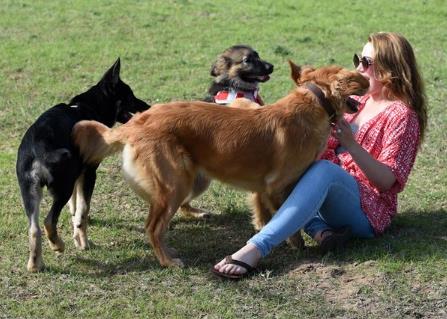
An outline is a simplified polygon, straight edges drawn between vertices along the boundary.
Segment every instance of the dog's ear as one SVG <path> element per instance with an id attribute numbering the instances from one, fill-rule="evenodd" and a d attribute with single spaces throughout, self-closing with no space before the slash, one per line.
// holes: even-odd
<path id="1" fill-rule="evenodd" d="M 119 57 L 116 61 L 104 75 L 101 81 L 104 82 L 112 84 L 112 86 L 116 86 L 118 84 L 120 77 L 120 59 Z"/>
<path id="2" fill-rule="evenodd" d="M 302 68 L 290 60 L 288 60 L 289 65 L 291 70 L 291 77 L 294 82 L 298 85 L 299 85 L 299 79 L 301 78 L 301 74 Z"/>
<path id="3" fill-rule="evenodd" d="M 213 76 L 216 77 L 224 73 L 228 70 L 231 65 L 231 59 L 227 57 L 223 56 L 219 56 L 213 65 L 212 65 L 210 73 L 212 77 Z"/>

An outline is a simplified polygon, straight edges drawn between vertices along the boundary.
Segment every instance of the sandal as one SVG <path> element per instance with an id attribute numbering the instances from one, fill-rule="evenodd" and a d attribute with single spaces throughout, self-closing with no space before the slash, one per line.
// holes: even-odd
<path id="1" fill-rule="evenodd" d="M 321 235 L 328 231 L 333 232 L 322 239 L 319 245 L 320 250 L 323 255 L 330 251 L 338 251 L 342 249 L 347 241 L 351 238 L 352 233 L 350 227 L 347 226 L 342 228 L 334 230 L 330 229 L 324 230 Z"/>
<path id="2" fill-rule="evenodd" d="M 213 267 L 211 268 L 211 272 L 216 276 L 223 279 L 229 279 L 236 280 L 248 277 L 252 275 L 257 272 L 257 269 L 244 262 L 237 260 L 233 259 L 230 255 L 225 257 L 225 264 L 223 265 L 230 264 L 236 265 L 242 267 L 247 270 L 246 271 L 245 273 L 237 274 L 232 274 L 221 272 Z"/>

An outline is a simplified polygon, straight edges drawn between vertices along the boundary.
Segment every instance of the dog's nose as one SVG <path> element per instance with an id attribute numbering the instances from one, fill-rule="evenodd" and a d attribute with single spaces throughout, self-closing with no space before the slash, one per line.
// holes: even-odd
<path id="1" fill-rule="evenodd" d="M 272 64 L 265 62 L 265 67 L 267 71 L 269 74 L 273 72 L 273 70 L 274 66 Z"/>

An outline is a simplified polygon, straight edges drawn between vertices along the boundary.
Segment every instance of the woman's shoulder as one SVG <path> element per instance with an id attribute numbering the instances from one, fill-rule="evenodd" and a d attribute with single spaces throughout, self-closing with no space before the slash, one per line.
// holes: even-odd
<path id="1" fill-rule="evenodd" d="M 415 111 L 407 104 L 403 101 L 399 100 L 394 100 L 396 101 L 393 101 L 387 106 L 386 111 L 388 113 L 388 117 L 391 117 L 396 118 L 396 117 L 400 118 L 417 119 L 417 115 Z"/>
<path id="2" fill-rule="evenodd" d="M 401 100 L 393 100 L 395 101 L 390 101 L 389 107 L 394 109 L 403 111 L 408 110 L 412 111 L 411 110 L 410 106 L 403 101 Z"/>
<path id="3" fill-rule="evenodd" d="M 402 101 L 396 100 L 391 103 L 386 109 L 384 118 L 385 118 L 384 124 L 387 129 L 391 131 L 406 131 L 415 133 L 419 132 L 419 123 L 417 114 L 409 105 Z"/>

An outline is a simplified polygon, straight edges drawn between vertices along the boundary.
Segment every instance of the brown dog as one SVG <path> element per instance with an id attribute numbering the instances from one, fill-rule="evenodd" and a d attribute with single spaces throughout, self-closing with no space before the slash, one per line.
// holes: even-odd
<path id="1" fill-rule="evenodd" d="M 164 239 L 170 220 L 181 204 L 187 202 L 193 195 L 193 181 L 200 172 L 224 182 L 262 195 L 263 200 L 275 200 L 276 195 L 286 192 L 287 187 L 296 181 L 323 149 L 330 131 L 330 122 L 339 119 L 348 108 L 349 95 L 361 95 L 365 93 L 370 83 L 358 73 L 335 66 L 317 68 L 301 68 L 291 63 L 292 76 L 298 87 L 285 97 L 270 105 L 259 109 L 241 108 L 223 108 L 206 102 L 177 102 L 155 105 L 149 110 L 137 115 L 127 123 L 115 129 L 111 129 L 97 122 L 85 121 L 78 123 L 74 130 L 74 139 L 84 159 L 90 163 L 99 163 L 106 155 L 122 150 L 124 176 L 135 191 L 150 204 L 150 210 L 145 225 L 149 240 L 161 265 L 166 266 L 183 266 L 182 260 L 173 257 L 173 250 L 166 246 Z M 322 106 L 330 104 L 331 110 L 326 111 Z M 305 87 L 310 83 L 315 85 L 310 88 Z M 268 204 L 274 209 L 276 205 Z M 259 222 L 265 222 L 262 217 Z"/>

